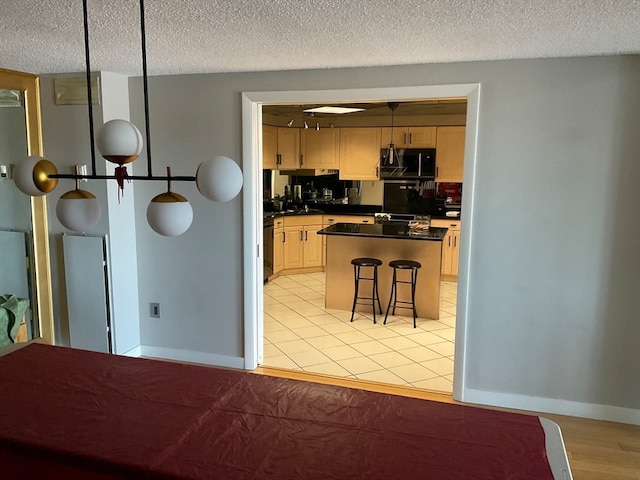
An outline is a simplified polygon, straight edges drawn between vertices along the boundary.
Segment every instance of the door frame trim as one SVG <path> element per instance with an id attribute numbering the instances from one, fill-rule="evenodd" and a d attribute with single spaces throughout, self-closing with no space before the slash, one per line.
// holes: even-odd
<path id="1" fill-rule="evenodd" d="M 458 283 L 454 368 L 453 398 L 460 401 L 465 400 L 467 336 L 468 324 L 469 282 L 471 262 L 471 247 L 473 243 L 473 229 L 479 113 L 481 84 L 477 83 L 463 84 L 328 90 L 242 92 L 243 158 L 244 189 L 243 194 L 244 292 L 244 368 L 253 371 L 263 360 L 263 319 L 262 216 L 262 186 L 261 175 L 263 162 L 262 153 L 262 105 L 279 104 L 289 104 L 355 102 L 406 101 L 437 98 L 468 97 L 465 142 L 464 179 L 465 191 L 462 208 L 465 213 L 461 220 L 461 238 Z"/>

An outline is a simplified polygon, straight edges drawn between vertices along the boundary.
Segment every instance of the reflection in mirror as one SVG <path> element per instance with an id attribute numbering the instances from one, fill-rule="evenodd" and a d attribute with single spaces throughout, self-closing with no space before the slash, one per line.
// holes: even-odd
<path id="1" fill-rule="evenodd" d="M 11 180 L 12 169 L 14 165 L 28 155 L 27 134 L 23 92 L 18 90 L 0 89 L 0 302 L 2 306 L 0 312 L 0 346 L 10 341 L 18 342 L 31 339 L 38 335 L 38 329 L 32 312 L 35 296 L 31 279 L 32 265 L 30 199 L 19 191 Z"/>
<path id="2" fill-rule="evenodd" d="M 46 213 L 46 200 L 42 198 L 30 198 L 19 191 L 11 179 L 12 167 L 29 155 L 42 155 L 38 76 L 0 69 L 0 347 L 5 342 L 24 341 L 39 337 L 50 343 L 54 343 L 48 237 L 48 225 Z"/>

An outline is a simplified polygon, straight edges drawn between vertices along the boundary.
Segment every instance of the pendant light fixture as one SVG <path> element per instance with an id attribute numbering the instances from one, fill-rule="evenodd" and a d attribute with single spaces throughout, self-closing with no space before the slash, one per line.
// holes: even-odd
<path id="1" fill-rule="evenodd" d="M 219 156 L 203 161 L 197 169 L 195 176 L 172 176 L 169 167 L 166 176 L 153 176 L 152 166 L 149 121 L 148 82 L 146 54 L 146 40 L 144 10 L 144 0 L 139 0 L 142 55 L 144 109 L 145 117 L 147 176 L 129 175 L 125 166 L 138 158 L 143 148 L 143 137 L 137 127 L 127 120 L 116 119 L 105 123 L 94 138 L 87 0 L 82 0 L 83 16 L 87 91 L 91 156 L 91 175 L 80 175 L 78 170 L 73 174 L 59 174 L 53 163 L 41 157 L 29 157 L 15 165 L 14 174 L 15 185 L 26 195 L 39 196 L 52 192 L 60 179 L 75 179 L 76 189 L 62 195 L 56 207 L 56 214 L 62 225 L 71 230 L 85 232 L 97 224 L 100 217 L 100 206 L 94 195 L 78 188 L 79 179 L 116 180 L 118 187 L 118 199 L 124 191 L 124 180 L 168 181 L 168 191 L 154 197 L 147 209 L 147 219 L 152 229 L 161 235 L 174 236 L 184 233 L 190 226 L 193 216 L 192 208 L 186 198 L 171 191 L 171 181 L 195 181 L 201 194 L 212 201 L 225 202 L 235 198 L 240 191 L 243 183 L 242 173 L 237 163 L 230 158 Z M 117 165 L 113 175 L 96 175 L 95 144 L 104 159 Z"/>
<path id="2" fill-rule="evenodd" d="M 388 102 L 388 106 L 391 111 L 391 126 L 390 141 L 387 150 L 387 156 L 386 154 L 387 161 L 387 165 L 393 165 L 398 166 L 399 162 L 399 158 L 394 143 L 393 131 L 394 127 L 394 114 L 399 105 L 399 102 Z"/>
<path id="3" fill-rule="evenodd" d="M 87 191 L 79 189 L 80 178 L 75 179 L 76 187 L 74 190 L 67 192 L 61 196 L 56 206 L 56 215 L 61 224 L 66 228 L 73 231 L 83 232 L 87 232 L 97 224 L 101 216 L 101 206 L 95 195 Z M 79 175 L 79 167 L 76 165 L 76 175 Z"/>

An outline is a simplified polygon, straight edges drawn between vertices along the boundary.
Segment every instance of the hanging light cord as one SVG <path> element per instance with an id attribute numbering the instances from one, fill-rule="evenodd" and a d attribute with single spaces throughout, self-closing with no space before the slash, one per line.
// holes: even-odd
<path id="1" fill-rule="evenodd" d="M 92 92 L 91 77 L 90 54 L 89 42 L 88 19 L 87 0 L 83 0 L 83 17 L 84 33 L 85 53 L 86 71 L 87 93 L 88 107 L 89 125 L 90 139 L 91 161 L 91 169 L 92 175 L 96 175 L 96 160 L 95 153 L 94 130 L 93 111 Z"/>
<path id="2" fill-rule="evenodd" d="M 141 35 L 142 57 L 143 79 L 144 110 L 145 116 L 146 144 L 148 177 L 153 178 L 152 171 L 151 153 L 150 130 L 149 109 L 148 94 L 148 80 L 147 69 L 146 46 L 145 13 L 144 15 L 144 0 L 140 0 L 140 21 Z"/>
<path id="3" fill-rule="evenodd" d="M 69 179 L 73 179 L 77 180 L 82 179 L 117 179 L 116 175 L 96 175 L 95 143 L 94 138 L 95 134 L 94 129 L 92 96 L 88 20 L 87 0 L 83 0 L 83 11 L 84 31 L 86 74 L 90 138 L 91 160 L 91 175 L 67 174 L 50 174 L 48 178 Z M 132 175 L 127 177 L 128 180 L 177 181 L 196 181 L 196 176 L 153 176 L 152 172 L 149 115 L 147 70 L 146 49 L 146 37 L 144 15 L 144 0 L 140 0 L 140 22 L 142 42 L 143 87 L 145 120 L 146 140 L 147 162 L 148 172 L 147 176 L 138 176 Z"/>

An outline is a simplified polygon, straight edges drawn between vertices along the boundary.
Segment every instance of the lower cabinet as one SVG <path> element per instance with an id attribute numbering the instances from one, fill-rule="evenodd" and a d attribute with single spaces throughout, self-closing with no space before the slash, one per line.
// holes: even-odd
<path id="1" fill-rule="evenodd" d="M 292 217 L 284 217 L 283 240 L 283 270 L 286 274 L 287 271 L 298 271 L 312 269 L 319 271 L 322 269 L 323 261 L 322 237 L 316 233 L 322 228 L 322 215 L 304 215 Z"/>
<path id="2" fill-rule="evenodd" d="M 283 224 L 284 223 L 282 219 L 279 219 L 274 222 L 273 257 L 273 273 L 277 274 L 283 270 L 284 264 L 283 265 L 284 257 L 284 244 L 285 238 Z"/>
<path id="3" fill-rule="evenodd" d="M 458 273 L 460 234 L 460 221 L 451 221 L 435 219 L 431 221 L 431 225 L 435 227 L 442 227 L 449 228 L 443 242 L 441 273 L 443 280 L 453 281 L 457 281 Z"/>

